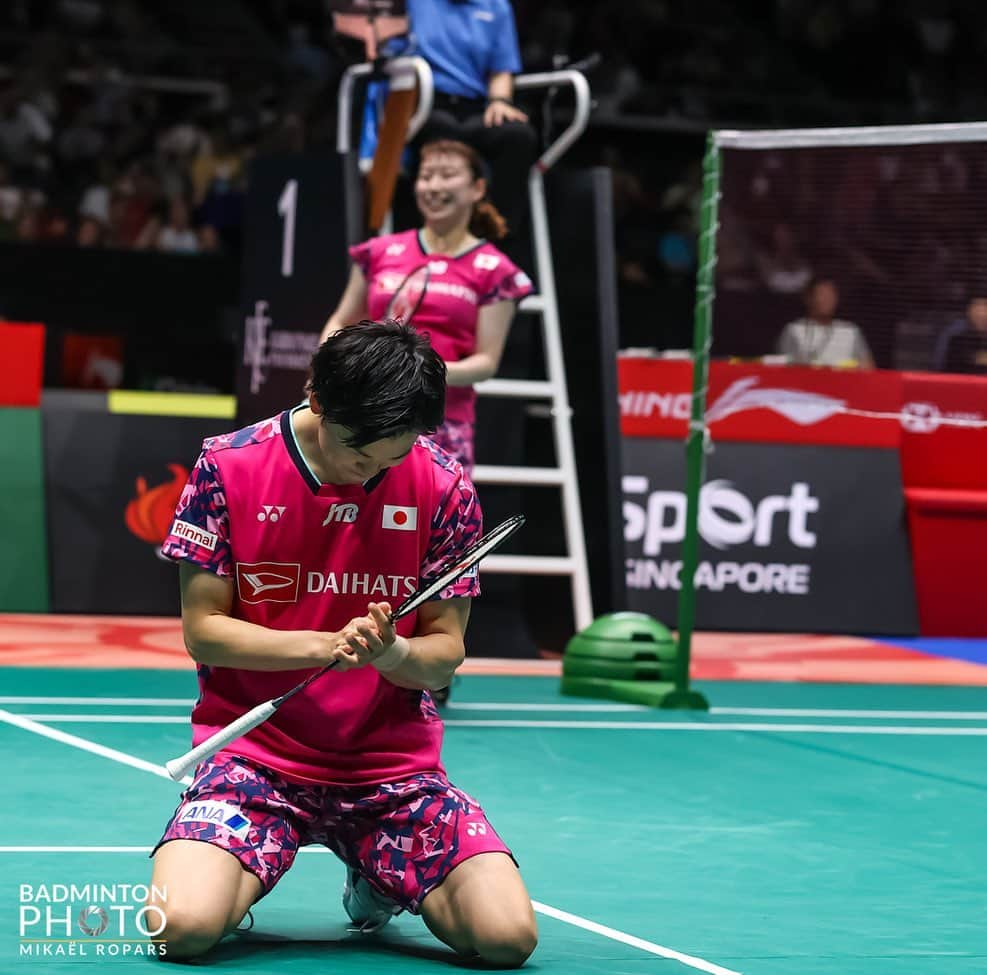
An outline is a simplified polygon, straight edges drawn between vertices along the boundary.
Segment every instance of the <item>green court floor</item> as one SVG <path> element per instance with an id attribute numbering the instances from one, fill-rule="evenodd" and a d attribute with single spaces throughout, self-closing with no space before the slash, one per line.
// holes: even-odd
<path id="1" fill-rule="evenodd" d="M 467 677 L 458 682 L 447 716 L 446 762 L 451 778 L 482 801 L 492 821 L 514 850 L 539 911 L 541 941 L 527 969 L 544 975 L 738 973 L 750 975 L 983 975 L 987 958 L 987 688 L 720 683 L 699 685 L 715 707 L 710 715 L 673 714 L 560 696 L 554 678 Z M 188 746 L 187 707 L 196 690 L 190 673 L 0 669 L 0 744 L 8 769 L 0 815 L 0 974 L 118 970 L 149 963 L 142 958 L 96 955 L 97 942 L 108 950 L 113 929 L 93 937 L 71 932 L 86 957 L 23 956 L 19 914 L 24 887 L 140 884 L 149 881 L 148 853 L 175 805 L 180 788 L 165 778 L 159 766 Z M 347 934 L 339 898 L 343 870 L 330 854 L 304 853 L 279 887 L 257 907 L 255 931 L 229 939 L 211 956 L 211 967 L 250 975 L 436 972 L 465 965 L 432 938 L 418 919 L 402 915 L 376 938 Z M 72 739 L 44 737 L 45 728 Z"/>

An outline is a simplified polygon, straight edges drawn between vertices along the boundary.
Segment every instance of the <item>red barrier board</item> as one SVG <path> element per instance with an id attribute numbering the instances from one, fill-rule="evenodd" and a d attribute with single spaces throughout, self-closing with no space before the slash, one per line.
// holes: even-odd
<path id="1" fill-rule="evenodd" d="M 914 373 L 903 373 L 903 435 L 901 453 L 903 480 L 906 487 L 965 489 L 987 491 L 987 377 Z M 951 420 L 986 424 L 963 426 L 953 424 Z"/>
<path id="2" fill-rule="evenodd" d="M 45 328 L 42 324 L 0 322 L 0 406 L 39 407 L 43 370 Z"/>
<path id="3" fill-rule="evenodd" d="M 712 439 L 724 441 L 897 448 L 901 441 L 901 427 L 897 419 L 878 419 L 853 415 L 852 410 L 897 415 L 902 403 L 902 381 L 899 373 L 878 371 L 850 371 L 713 362 L 710 367 L 707 418 Z M 618 364 L 622 434 L 632 436 L 683 439 L 686 435 L 691 401 L 692 365 L 689 361 L 620 357 Z"/>

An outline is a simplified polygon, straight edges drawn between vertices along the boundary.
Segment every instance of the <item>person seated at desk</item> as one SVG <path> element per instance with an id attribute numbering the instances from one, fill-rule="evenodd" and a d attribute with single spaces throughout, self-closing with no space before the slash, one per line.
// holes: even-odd
<path id="1" fill-rule="evenodd" d="M 839 367 L 874 368 L 874 360 L 866 340 L 858 326 L 850 321 L 834 318 L 839 302 L 839 289 L 831 278 L 818 277 L 809 282 L 804 293 L 806 316 L 786 324 L 777 344 L 777 351 L 788 358 L 791 364 Z"/>
<path id="2" fill-rule="evenodd" d="M 971 299 L 967 307 L 965 320 L 961 320 L 961 327 L 957 327 L 957 322 L 947 330 L 941 338 L 942 348 L 937 351 L 937 367 L 946 372 L 987 375 L 987 297 L 976 296 Z"/>

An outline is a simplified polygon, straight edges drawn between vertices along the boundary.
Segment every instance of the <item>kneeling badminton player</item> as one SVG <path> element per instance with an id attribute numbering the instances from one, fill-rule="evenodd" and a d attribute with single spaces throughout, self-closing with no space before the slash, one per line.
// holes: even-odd
<path id="1" fill-rule="evenodd" d="M 202 955 L 241 923 L 252 905 L 274 888 L 303 845 L 324 844 L 346 865 L 342 904 L 356 930 L 374 932 L 403 910 L 421 915 L 432 932 L 455 951 L 504 968 L 523 964 L 538 939 L 532 905 L 512 855 L 474 799 L 448 781 L 441 760 L 443 726 L 428 689 L 445 687 L 462 660 L 471 597 L 479 594 L 475 563 L 498 542 L 494 532 L 481 541 L 481 515 L 473 487 L 458 463 L 424 437 L 443 421 L 446 367 L 425 338 L 406 325 L 389 321 L 354 324 L 329 338 L 313 356 L 308 403 L 234 433 L 207 439 L 182 496 L 163 554 L 179 562 L 184 640 L 198 667 L 200 695 L 192 713 L 194 775 L 153 854 L 153 891 L 166 891 L 166 958 L 178 961 Z M 329 890 L 318 889 L 299 908 L 330 911 Z M 250 723 L 242 719 L 252 709 L 264 712 Z"/>

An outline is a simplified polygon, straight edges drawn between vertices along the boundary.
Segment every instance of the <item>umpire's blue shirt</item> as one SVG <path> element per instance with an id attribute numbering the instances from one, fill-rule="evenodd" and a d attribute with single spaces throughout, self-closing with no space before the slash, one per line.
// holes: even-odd
<path id="1" fill-rule="evenodd" d="M 502 72 L 519 73 L 521 66 L 516 29 L 510 0 L 407 0 L 407 8 L 418 51 L 429 63 L 432 69 L 435 89 L 449 95 L 478 99 L 486 98 L 488 80 L 491 74 Z"/>

